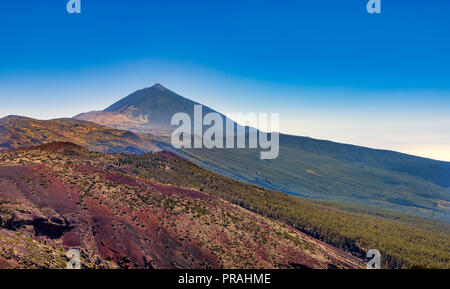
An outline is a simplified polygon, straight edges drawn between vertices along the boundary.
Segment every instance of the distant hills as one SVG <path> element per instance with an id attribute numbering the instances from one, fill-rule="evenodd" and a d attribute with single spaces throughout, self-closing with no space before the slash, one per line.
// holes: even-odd
<path id="1" fill-rule="evenodd" d="M 170 119 L 175 112 L 184 112 L 192 116 L 194 102 L 183 97 L 158 84 L 152 87 L 137 91 L 114 104 L 102 112 L 92 112 L 78 115 L 74 118 L 85 120 L 120 129 L 130 130 L 136 133 L 151 134 L 159 138 L 157 146 L 166 150 L 170 150 L 203 167 L 232 178 L 295 195 L 310 198 L 369 205 L 375 207 L 392 209 L 416 215 L 429 217 L 450 221 L 450 163 L 423 158 L 390 151 L 380 150 L 291 135 L 280 134 L 280 154 L 276 160 L 259 160 L 259 151 L 250 149 L 190 149 L 176 150 L 171 147 L 169 135 L 171 130 Z M 204 106 L 204 114 L 215 111 Z"/>
<path id="2" fill-rule="evenodd" d="M 442 220 L 450 221 L 450 190 L 448 186 L 448 180 L 450 176 L 450 167 L 449 163 L 426 159 L 390 151 L 377 150 L 361 147 L 330 142 L 303 137 L 280 135 L 280 151 L 278 159 L 262 161 L 259 158 L 259 152 L 251 149 L 228 150 L 224 149 L 192 149 L 179 152 L 183 157 L 205 168 L 236 179 L 302 197 L 368 205 L 380 208 L 385 208 L 420 216 L 430 217 Z"/>
<path id="3" fill-rule="evenodd" d="M 152 137 L 138 135 L 132 132 L 119 130 L 103 126 L 90 122 L 72 119 L 58 119 L 45 121 L 19 116 L 9 116 L 4 118 L 0 119 L 0 150 L 38 145 L 46 143 L 58 141 L 73 142 L 95 151 L 110 153 L 117 153 L 121 152 L 132 153 L 142 153 L 161 150 L 151 141 Z"/>

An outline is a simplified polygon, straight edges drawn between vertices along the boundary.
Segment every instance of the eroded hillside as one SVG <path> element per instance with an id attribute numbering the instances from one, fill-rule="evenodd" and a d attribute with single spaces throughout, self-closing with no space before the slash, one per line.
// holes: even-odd
<path id="1" fill-rule="evenodd" d="M 331 246 L 310 237 L 280 222 L 272 220 L 242 208 L 209 193 L 155 182 L 124 172 L 119 172 L 117 164 L 121 156 L 95 153 L 69 143 L 54 143 L 37 147 L 0 152 L 0 267 L 51 268 L 64 268 L 66 263 L 65 252 L 71 248 L 81 249 L 82 262 L 85 267 L 116 268 L 338 268 L 360 268 L 365 265 L 357 259 Z"/>

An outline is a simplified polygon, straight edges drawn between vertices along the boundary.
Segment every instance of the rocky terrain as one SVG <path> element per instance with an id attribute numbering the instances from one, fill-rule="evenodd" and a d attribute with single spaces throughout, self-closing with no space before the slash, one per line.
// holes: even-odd
<path id="1" fill-rule="evenodd" d="M 79 144 L 91 150 L 108 153 L 126 152 L 129 153 L 142 153 L 161 150 L 154 143 L 151 136 L 138 135 L 129 131 L 123 131 L 99 125 L 94 123 L 81 120 L 69 119 L 40 120 L 19 116 L 9 116 L 4 118 L 0 119 L 0 150 L 38 145 L 57 141 L 62 142 L 71 142 Z"/>
<path id="2" fill-rule="evenodd" d="M 364 263 L 342 251 L 306 235 L 280 222 L 261 216 L 206 192 L 164 184 L 134 175 L 131 167 L 121 163 L 120 155 L 96 153 L 70 143 L 58 142 L 35 147 L 0 151 L 0 268 L 65 268 L 67 260 L 65 256 L 68 249 L 76 248 L 81 251 L 81 260 L 84 267 L 91 268 L 364 268 Z M 161 152 L 165 157 L 177 158 L 170 153 Z M 161 173 L 171 167 L 160 167 Z"/>

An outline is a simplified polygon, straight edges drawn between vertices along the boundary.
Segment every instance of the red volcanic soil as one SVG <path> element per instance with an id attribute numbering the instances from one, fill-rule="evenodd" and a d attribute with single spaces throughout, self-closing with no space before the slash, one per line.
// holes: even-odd
<path id="1" fill-rule="evenodd" d="M 2 193 L 2 198 L 12 200 L 26 198 L 39 208 L 50 207 L 59 213 L 66 213 L 75 210 L 76 206 L 74 202 L 69 198 L 64 185 L 61 180 L 56 177 L 57 173 L 43 164 L 32 165 L 9 167 L 0 167 L 0 176 L 5 179 L 15 184 L 15 188 L 8 189 L 6 192 Z"/>
<path id="2" fill-rule="evenodd" d="M 117 184 L 126 185 L 143 189 L 153 189 L 159 192 L 169 196 L 173 195 L 177 195 L 183 197 L 197 199 L 213 199 L 214 197 L 208 194 L 192 190 L 189 190 L 169 185 L 159 184 L 146 180 L 139 179 L 131 176 L 120 173 L 114 172 L 105 172 L 105 179 L 109 181 L 113 182 Z"/>
<path id="3" fill-rule="evenodd" d="M 182 159 L 182 158 L 175 154 L 171 152 L 167 151 L 161 151 L 159 154 L 164 157 L 174 159 Z"/>
<path id="4" fill-rule="evenodd" d="M 105 174 L 105 179 L 109 181 L 113 182 L 117 184 L 128 185 L 128 186 L 139 187 L 140 185 L 135 178 L 119 173 L 113 172 L 108 172 L 106 173 Z"/>
<path id="5" fill-rule="evenodd" d="M 83 147 L 73 143 L 67 142 L 51 142 L 53 143 L 49 143 L 36 146 L 24 147 L 11 149 L 10 151 L 30 151 L 41 150 L 50 152 L 65 151 L 69 152 L 70 150 L 74 152 L 77 151 L 81 151 L 85 150 Z"/>
<path id="6" fill-rule="evenodd" d="M 208 194 L 192 190 L 183 189 L 178 187 L 168 185 L 158 184 L 148 182 L 151 187 L 164 194 L 169 196 L 173 195 L 177 195 L 182 197 L 196 199 L 201 199 L 203 200 L 208 199 L 212 199 L 216 198 Z"/>
<path id="7" fill-rule="evenodd" d="M 219 268 L 218 259 L 200 248 L 193 243 L 179 241 L 177 237 L 157 223 L 152 226 L 146 228 L 138 227 L 125 217 L 116 217 L 108 207 L 90 199 L 87 201 L 88 209 L 92 216 L 92 228 L 96 244 L 102 257 L 118 264 L 122 267 L 129 268 L 201 268 L 200 264 L 213 268 Z M 180 256 L 184 254 L 192 255 L 195 260 L 192 262 Z M 153 217 L 142 212 L 139 219 L 144 220 Z M 145 236 L 148 241 L 143 241 L 141 236 Z"/>
<path id="8" fill-rule="evenodd" d="M 284 225 L 262 217 L 206 193 L 157 183 L 120 172 L 107 170 L 120 160 L 113 155 L 94 154 L 99 166 L 86 165 L 95 162 L 90 153 L 78 146 L 66 143 L 55 143 L 36 147 L 0 153 L 3 163 L 0 167 L 0 246 L 0 267 L 10 265 L 44 267 L 61 266 L 61 261 L 54 263 L 56 257 L 66 250 L 74 248 L 81 250 L 85 266 L 91 268 L 298 268 L 327 268 L 328 264 L 336 264 L 341 267 L 361 267 L 360 263 L 339 250 L 293 230 Z M 288 232 L 300 237 L 315 249 L 313 254 L 288 239 L 281 237 Z M 22 250 L 25 255 L 8 255 Z M 21 250 L 15 242 L 24 243 Z M 47 261 L 38 262 L 47 254 Z M 169 153 L 163 154 L 167 157 L 176 157 Z M 89 161 L 85 161 L 85 155 L 90 154 Z M 3 260 L 6 255 L 13 261 Z M 9 242 L 3 240 L 17 240 Z"/>
<path id="9" fill-rule="evenodd" d="M 159 224 L 150 211 L 141 211 L 139 215 L 139 222 L 133 222 L 128 214 L 120 216 L 109 207 L 90 197 L 85 197 L 83 202 L 84 207 L 69 197 L 69 193 L 62 182 L 53 176 L 57 174 L 45 165 L 29 165 L 18 167 L 0 167 L 0 177 L 2 181 L 0 187 L 2 200 L 21 201 L 42 210 L 41 211 L 30 209 L 30 213 L 25 215 L 15 214 L 13 218 L 15 229 L 28 225 L 41 235 L 46 235 L 49 239 L 62 238 L 62 245 L 66 248 L 87 246 L 80 238 L 80 231 L 91 231 L 97 251 L 102 259 L 113 262 L 124 268 L 198 268 L 205 267 L 216 268 L 220 267 L 217 257 L 199 247 L 195 242 L 180 241 L 177 236 Z M 198 197 L 194 192 L 167 186 L 143 183 L 139 184 L 135 178 L 115 173 L 105 173 L 105 179 L 120 184 L 132 186 L 140 186 L 149 185 L 165 194 L 175 194 Z M 52 208 L 53 213 L 48 212 L 43 208 Z M 11 184 L 15 184 L 15 189 L 7 188 Z M 89 171 L 88 167 L 83 167 L 82 172 Z M 188 260 L 182 255 L 191 256 Z M 99 172 L 92 169 L 91 172 Z"/>

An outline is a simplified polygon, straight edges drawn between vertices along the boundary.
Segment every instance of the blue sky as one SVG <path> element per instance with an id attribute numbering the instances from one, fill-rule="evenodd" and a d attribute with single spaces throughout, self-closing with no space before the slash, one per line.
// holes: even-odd
<path id="1" fill-rule="evenodd" d="M 45 119 L 74 115 L 80 112 L 102 109 L 137 89 L 159 82 L 182 95 L 210 106 L 222 112 L 280 112 L 282 132 L 401 151 L 450 161 L 450 2 L 443 0 L 428 1 L 408 0 L 382 0 L 382 14 L 370 15 L 365 11 L 366 0 L 283 1 L 241 0 L 176 1 L 172 0 L 82 0 L 82 15 L 70 15 L 65 11 L 66 0 L 16 1 L 2 1 L 0 30 L 0 118 L 11 113 Z"/>

